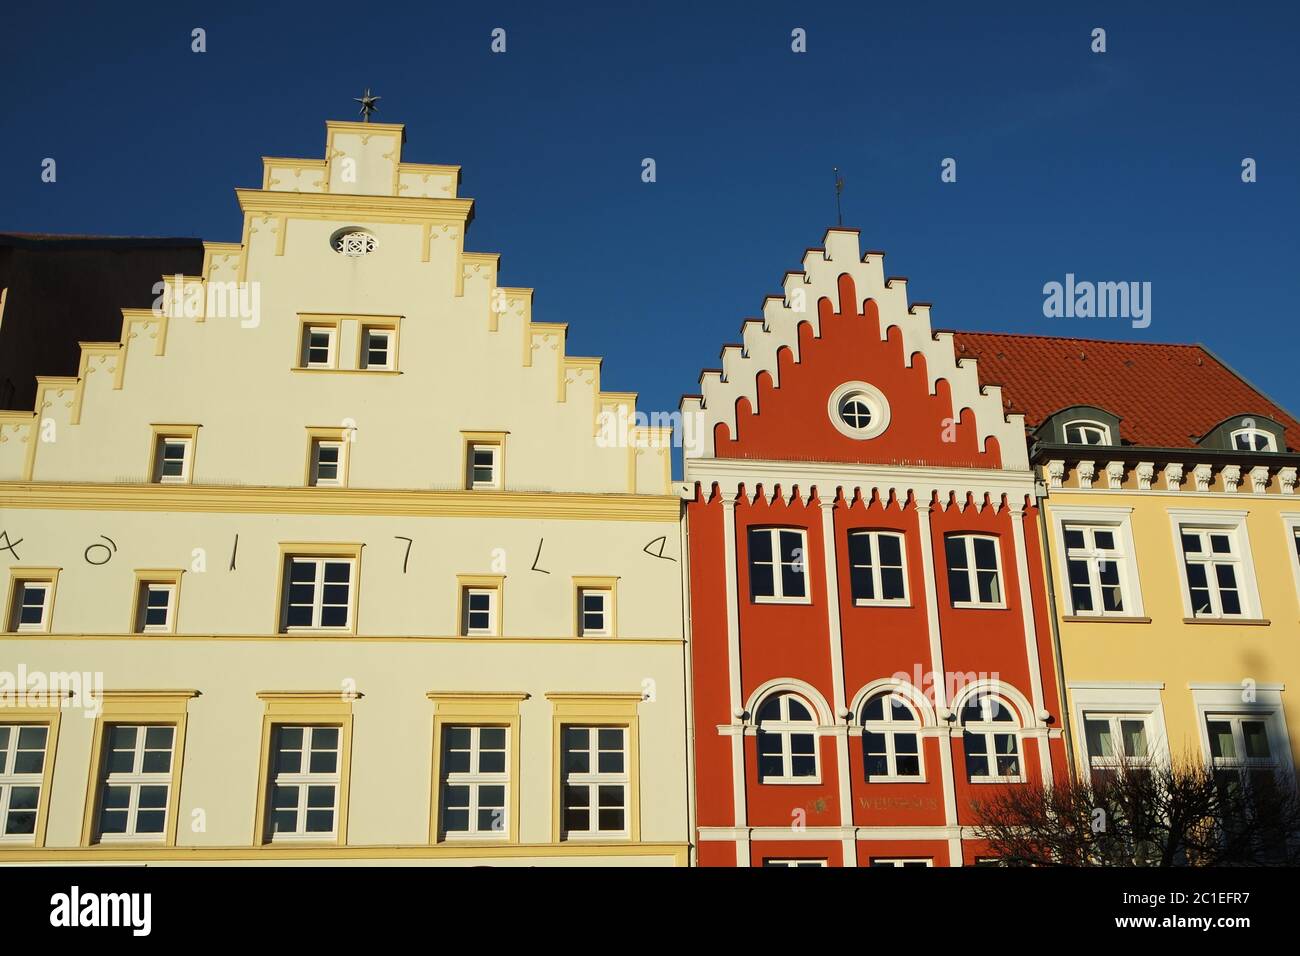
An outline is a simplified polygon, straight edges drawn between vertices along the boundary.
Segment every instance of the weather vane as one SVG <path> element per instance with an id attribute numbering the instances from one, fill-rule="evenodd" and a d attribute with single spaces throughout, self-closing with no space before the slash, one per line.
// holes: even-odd
<path id="1" fill-rule="evenodd" d="M 371 114 L 377 111 L 376 103 L 381 97 L 372 95 L 369 87 L 367 87 L 362 97 L 352 99 L 361 104 L 361 108 L 360 112 L 364 122 L 369 122 Z"/>
<path id="2" fill-rule="evenodd" d="M 835 187 L 837 211 L 837 225 L 843 226 L 841 203 L 841 196 L 844 185 L 844 180 L 839 174 L 838 167 L 833 167 L 833 171 L 835 178 Z"/>

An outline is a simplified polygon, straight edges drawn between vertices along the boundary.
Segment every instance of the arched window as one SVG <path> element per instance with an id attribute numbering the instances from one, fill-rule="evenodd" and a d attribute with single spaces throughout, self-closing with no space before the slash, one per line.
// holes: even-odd
<path id="1" fill-rule="evenodd" d="M 796 782 L 814 782 L 817 776 L 817 721 L 812 707 L 800 697 L 788 692 L 769 696 L 757 709 L 759 765 L 760 780 L 765 783 Z"/>
<path id="2" fill-rule="evenodd" d="M 1002 698 L 991 695 L 978 695 L 971 698 L 962 709 L 961 716 L 967 774 L 971 782 L 1021 782 L 1023 775 L 1019 743 L 1019 722 L 1013 709 Z"/>
<path id="3" fill-rule="evenodd" d="M 1236 450 L 1253 451 L 1277 451 L 1274 436 L 1270 433 L 1262 429 L 1251 427 L 1244 427 L 1232 431 L 1230 435 L 1232 447 Z"/>
<path id="4" fill-rule="evenodd" d="M 919 739 L 920 721 L 912 707 L 900 694 L 886 690 L 869 698 L 862 709 L 864 763 L 867 780 L 873 782 L 895 780 L 918 779 L 921 774 L 921 761 Z"/>
<path id="5" fill-rule="evenodd" d="M 1099 422 L 1088 420 L 1076 420 L 1065 423 L 1063 431 L 1066 443 L 1070 444 L 1093 445 L 1111 445 L 1110 427 Z"/>

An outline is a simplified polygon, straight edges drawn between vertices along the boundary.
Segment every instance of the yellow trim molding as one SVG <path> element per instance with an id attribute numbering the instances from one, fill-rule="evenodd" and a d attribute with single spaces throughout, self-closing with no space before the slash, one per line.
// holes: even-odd
<path id="1" fill-rule="evenodd" d="M 520 724 L 519 703 L 530 695 L 523 692 L 477 692 L 435 691 L 426 695 L 434 705 L 432 778 L 430 809 L 429 840 L 431 844 L 476 846 L 485 842 L 517 844 L 519 839 L 520 767 Z M 448 725 L 501 726 L 507 728 L 508 768 L 508 810 L 506 835 L 501 839 L 477 838 L 447 840 L 442 836 L 440 828 L 441 764 L 443 728 Z"/>
<path id="2" fill-rule="evenodd" d="M 341 489 L 325 497 L 312 488 L 179 485 L 126 485 L 54 482 L 0 482 L 0 508 L 37 508 L 81 510 L 230 513 L 380 515 L 422 517 L 484 517 L 645 522 L 678 520 L 682 501 L 675 496 L 554 492 L 491 492 L 354 489 Z"/>
<path id="3" fill-rule="evenodd" d="M 270 767 L 274 729 L 280 725 L 335 726 L 340 729 L 339 786 L 335 839 L 309 843 L 282 844 L 286 850 L 318 846 L 346 846 L 353 720 L 352 704 L 363 695 L 340 690 L 320 691 L 297 691 L 272 690 L 258 692 L 256 696 L 265 703 L 253 834 L 255 845 L 268 847 L 272 845 L 270 829 Z"/>
<path id="4" fill-rule="evenodd" d="M 131 690 L 101 691 L 100 706 L 93 733 L 89 775 L 84 806 L 81 845 L 87 847 L 100 843 L 96 825 L 103 782 L 104 742 L 109 728 L 114 725 L 173 726 L 174 733 L 166 828 L 161 845 L 174 848 L 176 841 L 188 701 L 200 694 L 194 689 L 178 690 Z M 160 841 L 139 840 L 139 844 L 156 844 Z"/>
<path id="5" fill-rule="evenodd" d="M 462 473 L 466 489 L 480 493 L 487 490 L 500 491 L 506 487 L 505 476 L 506 446 L 507 431 L 473 430 L 462 430 Z M 471 449 L 477 445 L 494 446 L 497 451 L 494 469 L 494 484 L 491 489 L 474 489 L 471 456 Z"/>
<path id="6" fill-rule="evenodd" d="M 59 575 L 62 569 L 58 567 L 35 567 L 13 566 L 10 570 L 7 599 L 3 621 L 5 633 L 20 637 L 36 634 L 51 634 L 57 592 L 57 584 Z M 18 631 L 17 613 L 18 608 L 15 602 L 17 598 L 17 588 L 20 582 L 49 583 L 50 591 L 47 601 L 48 612 L 45 616 L 42 627 L 38 630 Z"/>
<path id="7" fill-rule="evenodd" d="M 23 694 L 0 696 L 0 724 L 46 726 L 47 737 L 35 826 L 32 844 L 0 843 L 0 860 L 4 859 L 12 849 L 44 848 L 55 758 L 57 746 L 63 699 L 42 695 Z"/>
<path id="8" fill-rule="evenodd" d="M 504 632 L 504 575 L 483 575 L 457 575 L 457 590 L 455 632 L 463 637 L 484 638 L 500 638 Z M 467 625 L 465 616 L 464 601 L 465 594 L 468 589 L 494 589 L 496 596 L 496 602 L 492 635 L 466 635 Z"/>
<path id="9" fill-rule="evenodd" d="M 639 796 L 639 720 L 637 709 L 644 696 L 639 692 L 548 692 L 543 696 L 552 703 L 553 722 L 552 731 L 552 841 L 558 844 L 565 840 L 563 833 L 563 730 L 565 725 L 615 726 L 626 728 L 628 740 L 627 766 L 628 772 L 628 826 L 630 843 L 638 843 L 640 839 Z"/>
<path id="10" fill-rule="evenodd" d="M 618 636 L 617 619 L 618 594 L 617 589 L 619 578 L 615 576 L 574 576 L 572 580 L 573 584 L 574 636 L 583 637 L 581 598 L 583 590 L 600 590 L 608 592 L 608 603 L 607 612 L 609 620 L 606 634 L 592 635 L 597 637 L 614 638 Z"/>
<path id="11" fill-rule="evenodd" d="M 200 425 L 194 424 L 175 424 L 151 423 L 151 451 L 149 460 L 148 481 L 152 483 L 174 485 L 187 485 L 193 483 L 197 458 L 197 438 Z M 162 443 L 171 439 L 188 441 L 189 447 L 183 478 L 178 481 L 163 482 L 161 474 L 162 461 L 160 456 Z"/>
<path id="12" fill-rule="evenodd" d="M 172 634 L 176 633 L 180 604 L 181 584 L 184 571 L 175 569 L 136 569 L 135 574 L 135 583 L 128 632 L 134 634 L 152 633 L 157 634 Z M 164 631 L 145 632 L 140 600 L 145 587 L 150 584 L 168 584 L 174 586 L 172 605 L 170 611 L 168 628 Z"/>
<path id="13" fill-rule="evenodd" d="M 348 440 L 350 428 L 338 426 L 308 426 L 306 430 L 307 434 L 307 451 L 304 476 L 304 486 L 308 487 L 329 489 L 334 488 L 346 488 L 348 484 L 352 441 Z M 339 485 L 320 485 L 313 482 L 315 451 L 318 442 L 336 442 L 340 444 L 339 466 Z"/>

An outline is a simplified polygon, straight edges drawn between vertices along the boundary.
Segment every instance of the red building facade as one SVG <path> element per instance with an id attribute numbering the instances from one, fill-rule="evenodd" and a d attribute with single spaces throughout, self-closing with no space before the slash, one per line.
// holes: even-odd
<path id="1" fill-rule="evenodd" d="M 697 861 L 702 865 L 971 865 L 986 855 L 971 834 L 972 803 L 992 790 L 1066 774 L 1056 669 L 1037 530 L 1038 514 L 1021 417 L 1006 415 L 999 389 L 980 386 L 974 361 L 957 359 L 950 335 L 931 333 L 928 306 L 907 304 L 905 279 L 884 278 L 882 253 L 860 254 L 856 230 L 834 229 L 764 305 L 764 318 L 743 324 L 743 344 L 724 347 L 721 369 L 703 372 L 700 395 L 685 396 L 682 411 L 700 425 L 701 442 L 685 451 Z"/>

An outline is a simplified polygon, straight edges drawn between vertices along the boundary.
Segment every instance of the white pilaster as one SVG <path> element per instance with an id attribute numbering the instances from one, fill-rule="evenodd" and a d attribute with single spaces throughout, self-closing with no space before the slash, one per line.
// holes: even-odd
<path id="1" fill-rule="evenodd" d="M 847 692 L 845 687 L 839 590 L 836 557 L 836 536 L 834 522 L 834 502 L 822 501 L 821 506 L 829 648 L 832 677 L 832 695 L 833 715 L 837 722 L 847 720 Z M 853 827 L 853 814 L 849 765 L 849 743 L 847 733 L 836 733 L 836 742 L 838 790 L 841 809 L 841 826 L 848 828 Z M 847 839 L 843 841 L 844 866 L 856 866 L 856 843 L 854 839 Z"/>

